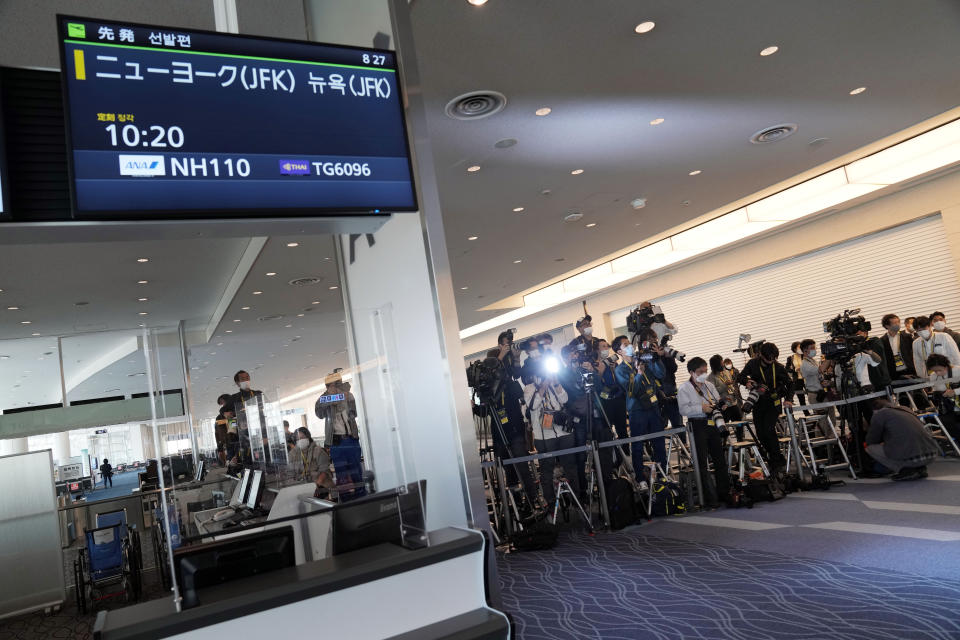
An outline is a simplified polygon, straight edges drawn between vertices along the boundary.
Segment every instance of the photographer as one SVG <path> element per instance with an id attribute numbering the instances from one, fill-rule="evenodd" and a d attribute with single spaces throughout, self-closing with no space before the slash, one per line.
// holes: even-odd
<path id="1" fill-rule="evenodd" d="M 537 338 L 532 338 L 522 345 L 523 350 L 526 352 L 527 356 L 522 365 L 520 378 L 524 386 L 529 385 L 539 373 L 542 367 L 544 359 Z"/>
<path id="2" fill-rule="evenodd" d="M 748 361 L 740 375 L 739 382 L 750 390 L 750 394 L 744 405 L 744 413 L 752 412 L 757 437 L 772 471 L 785 469 L 786 461 L 780 450 L 779 441 L 776 425 L 782 410 L 782 406 L 792 407 L 792 403 L 785 399 L 792 396 L 792 381 L 783 365 L 776 361 L 780 352 L 774 343 L 765 342 L 760 345 L 758 356 Z"/>
<path id="3" fill-rule="evenodd" d="M 523 391 L 518 382 L 510 376 L 506 367 L 495 357 L 488 357 L 483 363 L 491 372 L 493 380 L 489 385 L 491 397 L 483 399 L 489 402 L 492 413 L 492 420 L 500 425 L 493 424 L 492 432 L 496 456 L 502 460 L 527 455 L 526 425 L 521 407 L 524 396 Z M 521 463 L 514 465 L 505 465 L 508 484 L 515 485 L 520 481 L 532 508 L 535 501 L 535 488 L 528 463 Z M 519 480 L 516 474 L 519 470 Z"/>
<path id="4" fill-rule="evenodd" d="M 946 326 L 945 318 L 945 314 L 939 311 L 935 311 L 930 316 L 931 323 L 934 331 L 944 333 L 950 336 L 958 345 L 960 348 L 960 333 L 952 330 Z"/>
<path id="5" fill-rule="evenodd" d="M 616 380 L 626 395 L 626 406 L 629 417 L 630 435 L 634 437 L 665 430 L 660 410 L 662 399 L 661 379 L 664 374 L 661 365 L 655 358 L 647 362 L 637 359 L 634 347 L 626 336 L 619 336 L 613 340 L 613 347 L 622 360 L 615 372 Z M 645 479 L 642 442 L 633 442 L 632 447 L 632 459 L 637 482 Z M 649 442 L 653 451 L 653 459 L 666 470 L 666 452 L 663 438 L 657 438 Z"/>
<path id="6" fill-rule="evenodd" d="M 599 358 L 599 338 L 593 336 L 592 317 L 588 314 L 576 321 L 575 326 L 580 335 L 574 339 L 567 345 L 571 348 L 577 349 L 581 354 L 581 360 L 585 359 L 595 364 Z"/>
<path id="7" fill-rule="evenodd" d="M 919 418 L 910 410 L 895 404 L 885 397 L 873 398 L 874 412 L 864 443 L 867 453 L 878 462 L 895 473 L 890 479 L 896 481 L 913 480 L 927 477 L 926 464 L 935 458 L 940 449 Z"/>
<path id="8" fill-rule="evenodd" d="M 916 366 L 920 367 L 924 366 L 928 358 L 932 355 L 937 354 L 945 356 L 953 367 L 960 367 L 960 350 L 954 340 L 948 334 L 936 332 L 932 328 L 932 321 L 926 316 L 916 317 L 915 325 L 917 332 L 916 338 L 913 343 L 913 359 Z M 922 377 L 926 377 L 927 372 L 918 370 L 917 374 Z"/>
<path id="9" fill-rule="evenodd" d="M 960 395 L 956 392 L 960 385 L 960 368 L 954 367 L 945 356 L 938 354 L 933 354 L 926 360 L 926 367 L 930 374 L 929 379 L 934 385 L 930 391 L 932 402 L 938 413 L 941 422 L 954 439 L 960 439 Z"/>
<path id="10" fill-rule="evenodd" d="M 524 394 L 529 419 L 534 435 L 534 444 L 538 454 L 575 447 L 574 434 L 569 430 L 568 415 L 563 410 L 568 398 L 567 392 L 559 382 L 555 373 L 544 370 L 537 373 L 532 382 L 525 387 Z M 541 490 L 548 507 L 552 507 L 555 499 L 554 471 L 555 467 L 560 467 L 559 476 L 566 476 L 575 494 L 580 493 L 577 475 L 573 472 L 576 467 L 576 456 L 567 455 L 538 461 Z"/>
<path id="11" fill-rule="evenodd" d="M 711 372 L 707 379 L 717 390 L 724 405 L 723 414 L 725 420 L 729 422 L 736 422 L 743 420 L 742 405 L 742 397 L 739 384 L 736 378 L 736 374 L 731 361 L 728 370 L 721 355 L 716 354 L 710 358 L 709 364 Z"/>
<path id="12" fill-rule="evenodd" d="M 599 391 L 600 404 L 611 426 L 615 431 L 618 438 L 628 438 L 626 403 L 626 397 L 622 389 L 616 380 L 615 371 L 619 363 L 618 357 L 607 341 L 601 339 L 598 346 L 600 355 L 597 387 Z M 623 453 L 628 454 L 627 447 L 623 446 Z"/>
<path id="13" fill-rule="evenodd" d="M 800 342 L 800 347 L 803 357 L 800 369 L 808 402 L 814 404 L 826 401 L 827 395 L 823 382 L 824 371 L 833 365 L 825 359 L 819 363 L 816 360 L 816 342 L 811 339 L 806 339 Z M 827 416 L 836 424 L 836 412 L 834 407 L 830 407 L 827 411 L 819 410 L 814 413 L 820 416 Z M 824 417 L 819 420 L 819 427 L 822 435 L 829 437 L 832 435 L 824 422 Z"/>
<path id="14" fill-rule="evenodd" d="M 640 350 L 653 353 L 655 361 L 659 362 L 663 372 L 661 380 L 662 402 L 660 409 L 663 417 L 664 429 L 669 421 L 671 428 L 683 429 L 684 425 L 678 406 L 676 376 L 678 368 L 677 359 L 684 360 L 683 354 L 668 346 L 661 346 L 657 339 L 657 334 L 652 328 L 641 335 Z"/>
<path id="15" fill-rule="evenodd" d="M 797 341 L 791 345 L 791 354 L 787 357 L 785 365 L 786 370 L 792 377 L 794 385 L 794 393 L 800 405 L 806 405 L 805 385 L 801 370 L 803 358 L 803 353 L 800 346 L 801 342 Z"/>
<path id="16" fill-rule="evenodd" d="M 728 434 L 722 415 L 724 404 L 718 389 L 708 381 L 707 361 L 695 356 L 686 365 L 691 377 L 678 388 L 678 397 L 680 412 L 687 417 L 693 432 L 694 445 L 696 449 L 699 471 L 705 495 L 706 508 L 715 510 L 720 504 L 720 500 L 727 500 L 730 492 L 729 481 L 729 470 L 723 452 L 723 440 Z M 715 486 L 709 481 L 707 461 L 708 455 L 714 467 Z"/>
<path id="17" fill-rule="evenodd" d="M 885 314 L 881 321 L 885 333 L 880 340 L 883 350 L 884 358 L 889 376 L 893 381 L 916 377 L 916 370 L 914 364 L 912 343 L 913 345 L 914 337 L 906 331 L 901 331 L 901 325 L 899 317 L 895 314 Z"/>

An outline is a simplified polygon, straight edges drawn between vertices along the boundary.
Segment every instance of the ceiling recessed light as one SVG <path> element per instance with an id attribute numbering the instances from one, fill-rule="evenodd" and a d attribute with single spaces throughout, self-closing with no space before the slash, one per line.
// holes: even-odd
<path id="1" fill-rule="evenodd" d="M 211 357 L 212 356 L 214 356 L 218 353 L 216 352 L 210 352 Z"/>
<path id="2" fill-rule="evenodd" d="M 31 324 L 31 321 L 21 321 L 21 324 L 27 325 Z"/>
<path id="3" fill-rule="evenodd" d="M 698 175 L 702 173 L 702 170 L 698 170 L 700 169 L 696 170 L 690 171 L 688 175 L 693 176 L 694 176 Z"/>
<path id="4" fill-rule="evenodd" d="M 137 284 L 142 285 L 148 284 L 148 281 L 146 280 L 139 280 L 137 283 Z"/>
<path id="5" fill-rule="evenodd" d="M 320 304 L 320 302 L 318 299 L 317 301 L 314 301 L 310 304 L 314 305 L 316 305 Z"/>
<path id="6" fill-rule="evenodd" d="M 243 310 L 249 310 L 252 308 L 248 306 L 245 306 L 240 308 Z"/>
<path id="7" fill-rule="evenodd" d="M 221 342 L 219 342 L 215 344 L 217 345 L 215 346 L 221 346 L 225 343 Z"/>
<path id="8" fill-rule="evenodd" d="M 540 116 L 545 116 L 550 114 L 552 110 L 551 108 L 547 107 L 540 107 L 542 108 L 538 108 L 535 112 L 535 115 Z"/>
<path id="9" fill-rule="evenodd" d="M 522 212 L 524 211 L 524 207 L 515 207 L 514 209 L 513 207 L 513 212 Z"/>
<path id="10" fill-rule="evenodd" d="M 296 317 L 303 317 L 306 315 L 303 313 L 299 313 L 301 314 L 297 314 Z"/>
<path id="11" fill-rule="evenodd" d="M 286 244 L 286 246 L 290 248 L 294 248 L 299 246 L 299 243 L 297 242 L 291 242 Z"/>
<path id="12" fill-rule="evenodd" d="M 143 258 L 138 258 L 137 261 L 139 263 L 145 263 L 149 261 L 149 260 L 150 259 L 146 258 L 141 257 Z"/>
<path id="13" fill-rule="evenodd" d="M 335 290 L 338 289 L 338 286 L 334 285 L 328 287 L 330 291 L 331 290 Z"/>
<path id="14" fill-rule="evenodd" d="M 474 6 L 481 6 L 485 4 L 489 0 L 467 0 L 469 4 L 470 4 Z"/>
<path id="15" fill-rule="evenodd" d="M 597 226 L 597 223 L 589 223 L 585 225 L 587 226 L 585 227 L 589 228 L 593 228 L 593 227 Z"/>
<path id="16" fill-rule="evenodd" d="M 665 120 L 664 118 L 657 118 L 655 119 L 650 121 L 650 125 L 655 126 L 662 124 Z"/>
<path id="17" fill-rule="evenodd" d="M 42 335 L 39 333 L 32 333 L 31 335 L 35 337 L 38 337 Z"/>
<path id="18" fill-rule="evenodd" d="M 571 173 L 573 175 L 579 175 L 585 172 L 584 171 L 583 169 L 574 169 L 576 170 L 572 170 Z"/>
<path id="19" fill-rule="evenodd" d="M 142 298 L 138 298 L 139 303 L 140 302 L 144 302 L 148 301 L 148 298 L 144 297 L 140 297 Z"/>
<path id="20" fill-rule="evenodd" d="M 857 95 L 866 91 L 866 87 L 859 87 L 849 91 L 850 95 Z"/>
<path id="21" fill-rule="evenodd" d="M 225 333 L 231 333 L 234 331 L 232 330 L 226 330 Z"/>
<path id="22" fill-rule="evenodd" d="M 474 165 L 467 168 L 467 171 L 472 173 L 477 172 L 482 168 L 478 165 Z"/>
<path id="23" fill-rule="evenodd" d="M 148 312 L 139 312 L 138 315 L 143 316 L 149 315 L 148 314 Z"/>
<path id="24" fill-rule="evenodd" d="M 262 291 L 255 291 L 254 290 L 253 295 L 261 295 L 262 293 Z"/>
<path id="25" fill-rule="evenodd" d="M 466 286 L 464 286 L 459 289 L 463 290 L 468 290 L 468 287 Z"/>
<path id="26" fill-rule="evenodd" d="M 635 32 L 639 34 L 647 33 L 653 30 L 655 26 L 655 22 L 651 21 L 645 21 L 638 24 L 635 28 Z"/>
<path id="27" fill-rule="evenodd" d="M 7 310 L 19 310 L 19 307 L 17 306 L 11 306 L 7 307 Z"/>
<path id="28" fill-rule="evenodd" d="M 234 319 L 233 322 L 235 323 L 239 323 L 242 321 L 239 319 Z"/>
<path id="29" fill-rule="evenodd" d="M 514 264 L 518 264 L 522 263 L 522 259 L 517 259 L 513 261 Z"/>
<path id="30" fill-rule="evenodd" d="M 292 325 L 290 324 L 286 325 L 285 324 L 285 328 L 292 328 Z"/>
<path id="31" fill-rule="evenodd" d="M 468 236 L 468 241 L 474 241 L 478 239 L 478 236 L 470 236 L 469 238 Z"/>
<path id="32" fill-rule="evenodd" d="M 774 54 L 779 50 L 778 46 L 773 45 L 765 48 L 760 51 L 760 55 L 766 57 Z"/>
<path id="33" fill-rule="evenodd" d="M 268 272 L 264 275 L 268 276 L 268 277 L 277 275 L 276 272 Z"/>

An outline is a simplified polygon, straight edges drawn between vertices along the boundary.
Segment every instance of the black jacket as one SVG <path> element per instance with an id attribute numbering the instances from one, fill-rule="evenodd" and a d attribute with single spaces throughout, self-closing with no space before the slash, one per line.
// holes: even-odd
<path id="1" fill-rule="evenodd" d="M 887 343 L 885 348 L 889 348 L 888 341 L 876 337 L 868 338 L 866 345 L 868 349 L 878 355 L 882 361 L 878 367 L 868 367 L 868 373 L 871 383 L 875 390 L 881 390 L 889 385 L 892 380 L 888 369 L 889 365 L 885 355 L 884 346 L 881 342 Z"/>
<path id="2" fill-rule="evenodd" d="M 899 332 L 900 352 L 907 369 L 897 373 L 894 355 L 886 333 L 877 339 L 882 343 L 883 352 L 882 354 L 891 380 L 895 380 L 907 376 L 916 376 L 916 371 L 913 356 L 912 344 L 914 340 L 914 336 L 904 331 Z"/>
<path id="3" fill-rule="evenodd" d="M 770 365 L 763 364 L 758 356 L 748 361 L 740 373 L 739 382 L 745 386 L 748 378 L 766 386 L 770 390 L 767 394 L 761 395 L 756 404 L 760 406 L 774 403 L 770 395 L 775 392 L 780 400 L 791 400 L 793 393 L 793 378 L 778 360 Z"/>

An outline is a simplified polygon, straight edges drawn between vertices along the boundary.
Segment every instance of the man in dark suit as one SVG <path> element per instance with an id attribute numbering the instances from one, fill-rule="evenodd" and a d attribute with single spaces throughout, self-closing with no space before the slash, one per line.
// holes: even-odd
<path id="1" fill-rule="evenodd" d="M 891 380 L 898 380 L 916 377 L 912 345 L 914 337 L 905 331 L 901 331 L 901 323 L 899 317 L 895 314 L 888 314 L 882 317 L 882 325 L 886 332 L 880 339 L 883 349 L 884 358 Z"/>

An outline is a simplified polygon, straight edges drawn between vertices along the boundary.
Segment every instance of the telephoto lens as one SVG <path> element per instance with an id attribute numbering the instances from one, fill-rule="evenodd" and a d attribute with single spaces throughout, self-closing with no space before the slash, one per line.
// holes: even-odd
<path id="1" fill-rule="evenodd" d="M 664 347 L 664 354 L 669 357 L 674 357 L 680 362 L 684 362 L 686 358 L 686 354 L 670 347 Z"/>
<path id="2" fill-rule="evenodd" d="M 750 413 L 753 407 L 759 398 L 759 392 L 757 388 L 750 390 L 750 391 L 743 405 L 743 413 Z"/>

